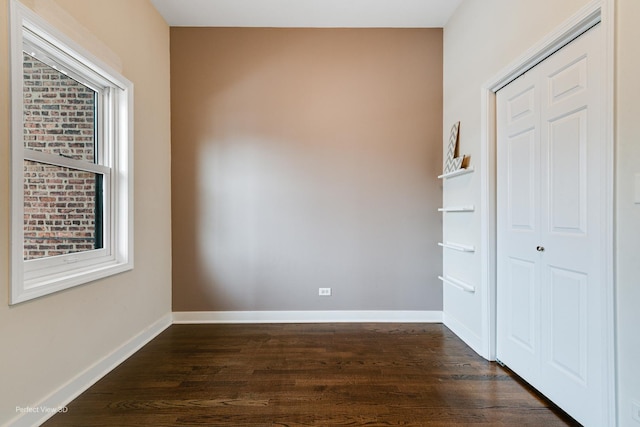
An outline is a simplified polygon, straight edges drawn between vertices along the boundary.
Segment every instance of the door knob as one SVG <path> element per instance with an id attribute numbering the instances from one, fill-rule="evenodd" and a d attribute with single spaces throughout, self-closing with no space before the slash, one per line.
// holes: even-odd
<path id="1" fill-rule="evenodd" d="M 542 246 L 537 246 L 536 249 L 538 252 L 542 252 L 546 249 Z"/>

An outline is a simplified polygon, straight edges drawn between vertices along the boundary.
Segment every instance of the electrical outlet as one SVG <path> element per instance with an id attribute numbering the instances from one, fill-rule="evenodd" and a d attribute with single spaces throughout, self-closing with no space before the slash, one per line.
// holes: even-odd
<path id="1" fill-rule="evenodd" d="M 640 422 L 640 403 L 636 401 L 632 401 L 632 416 L 635 421 Z"/>
<path id="2" fill-rule="evenodd" d="M 319 288 L 318 295 L 321 296 L 331 296 L 331 288 Z"/>

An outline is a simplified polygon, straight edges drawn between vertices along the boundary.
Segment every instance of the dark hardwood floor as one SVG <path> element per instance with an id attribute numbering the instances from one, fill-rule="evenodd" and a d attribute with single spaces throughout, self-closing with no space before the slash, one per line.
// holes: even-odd
<path id="1" fill-rule="evenodd" d="M 441 324 L 274 324 L 268 325 L 173 325 L 67 406 L 69 412 L 52 417 L 44 426 L 119 426 L 302 426 L 390 426 L 467 426 L 471 425 L 550 426 L 578 425 L 506 370 L 481 358 Z"/>

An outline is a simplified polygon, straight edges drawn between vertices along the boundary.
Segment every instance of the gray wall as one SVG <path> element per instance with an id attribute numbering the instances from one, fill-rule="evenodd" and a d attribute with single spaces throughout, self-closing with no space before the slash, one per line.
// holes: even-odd
<path id="1" fill-rule="evenodd" d="M 441 310 L 441 250 L 436 244 L 442 234 L 441 217 L 437 210 L 441 200 L 441 183 L 436 178 L 442 169 L 442 29 L 309 29 L 171 28 L 173 287 L 173 311 L 280 310 Z M 318 287 L 333 287 L 333 297 L 318 298 Z"/>

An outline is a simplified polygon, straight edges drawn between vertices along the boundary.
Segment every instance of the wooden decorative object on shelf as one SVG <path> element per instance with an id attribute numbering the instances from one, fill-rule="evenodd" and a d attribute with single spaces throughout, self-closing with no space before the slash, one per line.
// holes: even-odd
<path id="1" fill-rule="evenodd" d="M 449 140 L 445 154 L 444 163 L 444 170 L 443 174 L 446 175 L 467 167 L 469 162 L 469 157 L 465 155 L 459 156 L 459 136 L 460 122 L 458 121 L 451 128 Z"/>
<path id="2" fill-rule="evenodd" d="M 460 159 L 460 165 L 457 160 L 458 143 L 458 139 L 460 122 L 456 122 L 452 127 L 450 133 L 449 141 L 448 143 L 444 161 L 444 174 L 449 173 L 459 169 L 461 165 L 462 159 Z"/>

